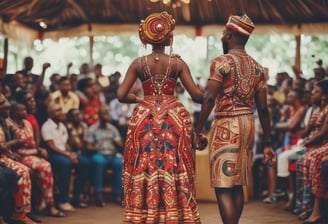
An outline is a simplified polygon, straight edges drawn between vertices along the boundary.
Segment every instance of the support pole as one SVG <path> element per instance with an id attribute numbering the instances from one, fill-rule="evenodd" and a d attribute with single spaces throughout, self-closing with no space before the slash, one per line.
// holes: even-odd
<path id="1" fill-rule="evenodd" d="M 295 61 L 295 65 L 299 68 L 301 68 L 301 35 L 297 35 L 295 36 L 296 44 L 296 50 Z"/>
<path id="2" fill-rule="evenodd" d="M 94 37 L 92 33 L 92 25 L 90 24 L 88 24 L 89 38 L 89 58 L 90 56 L 89 66 L 93 67 L 93 62 L 94 64 L 93 57 L 93 51 L 94 41 Z"/>
<path id="3" fill-rule="evenodd" d="M 94 41 L 94 37 L 95 36 L 91 35 L 89 37 L 89 49 L 90 63 L 89 61 L 90 66 L 94 67 L 93 66 L 93 62 L 94 64 L 93 57 L 93 49 Z"/>
<path id="4" fill-rule="evenodd" d="M 302 73 L 301 66 L 301 35 L 299 31 L 299 35 L 298 33 L 295 37 L 296 45 L 295 51 L 296 49 L 295 56 L 295 63 L 293 67 L 293 71 L 295 75 L 295 78 L 300 78 Z"/>

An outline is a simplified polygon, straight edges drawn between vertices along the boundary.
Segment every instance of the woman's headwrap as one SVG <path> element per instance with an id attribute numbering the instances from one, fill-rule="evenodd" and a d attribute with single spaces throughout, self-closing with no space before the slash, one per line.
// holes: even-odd
<path id="1" fill-rule="evenodd" d="M 144 45 L 149 44 L 160 44 L 165 42 L 170 35 L 170 33 L 174 30 L 175 26 L 175 19 L 169 14 L 166 11 L 162 11 L 164 12 L 150 14 L 145 20 L 141 21 L 141 22 L 139 26 L 139 36 L 141 41 Z"/>

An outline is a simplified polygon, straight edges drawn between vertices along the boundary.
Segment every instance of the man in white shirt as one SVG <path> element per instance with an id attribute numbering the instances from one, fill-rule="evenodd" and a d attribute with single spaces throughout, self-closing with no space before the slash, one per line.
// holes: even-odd
<path id="1" fill-rule="evenodd" d="M 61 107 L 57 104 L 50 104 L 48 107 L 49 119 L 42 125 L 41 132 L 42 138 L 49 153 L 49 160 L 52 166 L 53 172 L 58 178 L 58 190 L 59 188 L 58 207 L 63 211 L 74 211 L 74 207 L 86 207 L 85 203 L 80 202 L 80 196 L 83 191 L 89 170 L 89 163 L 86 157 L 72 153 L 70 147 L 67 143 L 68 139 L 68 133 L 66 128 L 62 122 L 64 117 Z M 73 200 L 72 201 L 73 206 L 69 202 L 69 185 L 73 167 L 75 171 L 76 178 L 74 184 Z"/>

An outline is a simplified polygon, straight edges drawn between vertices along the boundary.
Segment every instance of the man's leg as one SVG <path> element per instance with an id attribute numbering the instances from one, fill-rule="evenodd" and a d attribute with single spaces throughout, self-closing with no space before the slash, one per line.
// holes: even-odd
<path id="1" fill-rule="evenodd" d="M 60 194 L 58 203 L 64 203 L 68 202 L 69 198 L 69 194 L 70 180 L 73 165 L 69 158 L 65 157 L 65 156 L 53 153 L 51 154 L 50 155 L 50 162 L 52 166 L 53 170 L 53 172 L 57 174 L 58 178 L 58 187 Z"/>
<path id="2" fill-rule="evenodd" d="M 234 186 L 236 187 L 228 188 L 215 188 L 215 191 L 218 205 L 221 217 L 222 220 L 224 224 L 238 224 L 239 219 L 241 215 L 243 208 L 244 199 L 243 198 L 243 191 L 241 186 Z"/>
<path id="3" fill-rule="evenodd" d="M 88 158 L 84 156 L 78 155 L 77 160 L 78 158 L 78 163 L 76 164 L 74 164 L 75 172 L 76 177 L 74 183 L 74 189 L 73 198 L 72 202 L 73 206 L 78 207 L 86 207 L 86 204 L 80 202 L 80 197 L 82 193 L 86 182 L 88 177 L 89 169 L 89 162 Z"/>
<path id="4" fill-rule="evenodd" d="M 92 181 L 94 186 L 94 190 L 96 198 L 96 204 L 98 207 L 102 207 L 104 206 L 103 199 L 103 178 L 104 172 L 107 166 L 108 162 L 104 155 L 103 155 L 99 153 L 96 153 L 92 155 L 90 159 L 92 175 Z"/>
<path id="5" fill-rule="evenodd" d="M 3 185 L 2 187 L 1 185 L 2 190 L 0 194 L 0 216 L 3 216 L 4 219 L 7 220 L 13 215 L 13 205 L 12 194 L 16 187 L 16 185 L 18 180 L 18 176 L 15 171 L 9 168 L 5 167 L 5 168 L 0 169 L 0 175 L 2 180 L 4 180 Z"/>

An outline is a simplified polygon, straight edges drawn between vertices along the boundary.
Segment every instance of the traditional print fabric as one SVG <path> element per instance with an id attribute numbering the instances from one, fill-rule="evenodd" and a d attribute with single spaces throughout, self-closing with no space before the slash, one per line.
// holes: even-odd
<path id="1" fill-rule="evenodd" d="M 167 97 L 162 104 L 162 108 L 158 109 L 153 101 L 145 100 L 136 107 L 132 115 L 131 122 L 128 131 L 128 136 L 124 156 L 124 171 L 123 176 L 124 180 L 125 208 L 125 222 L 135 223 L 200 223 L 199 218 L 198 209 L 195 200 L 195 174 L 194 165 L 195 153 L 191 146 L 191 136 L 192 124 L 189 114 L 180 102 L 176 101 L 174 97 Z"/>
<path id="2" fill-rule="evenodd" d="M 211 64 L 211 68 L 209 80 L 214 80 L 223 83 L 223 95 L 219 102 L 217 99 L 215 110 L 215 117 L 232 116 L 244 114 L 252 114 L 255 108 L 254 103 L 254 93 L 261 88 L 266 88 L 266 83 L 264 77 L 264 68 L 260 65 L 243 50 L 230 50 L 227 55 L 220 56 L 214 59 Z"/>
<path id="3" fill-rule="evenodd" d="M 40 203 L 38 206 L 38 210 L 42 210 L 46 208 L 47 205 L 54 205 L 53 192 L 53 175 L 50 163 L 46 160 L 37 156 L 33 155 L 24 156 L 21 162 L 25 165 L 31 169 L 31 173 L 37 178 L 38 185 L 40 188 L 41 193 L 40 196 Z M 36 145 L 35 144 L 32 126 L 27 120 L 23 120 L 24 127 L 16 126 L 15 133 L 15 138 L 20 139 L 24 141 L 23 146 L 18 150 L 34 150 Z"/>
<path id="4" fill-rule="evenodd" d="M 212 125 L 209 140 L 209 147 L 210 151 L 209 155 L 211 184 L 212 187 L 231 187 L 235 185 L 247 185 L 248 154 L 251 152 L 254 142 L 255 129 L 253 115 L 242 115 L 229 118 L 216 119 Z"/>
<path id="5" fill-rule="evenodd" d="M 13 160 L 4 155 L 1 155 L 0 161 L 2 162 L 8 167 L 14 170 L 20 178 L 18 182 L 17 183 L 17 187 L 16 192 L 15 190 L 13 194 L 14 204 L 14 217 L 17 218 L 24 218 L 26 214 L 27 213 L 31 211 L 31 182 L 29 172 L 30 171 L 28 167 L 27 167 L 21 163 Z M 2 145 L 6 144 L 5 142 L 7 141 L 6 136 L 6 131 L 4 127 L 0 126 L 0 144 Z M 12 125 L 10 120 L 7 119 L 6 122 L 10 127 Z"/>
<path id="6" fill-rule="evenodd" d="M 220 82 L 223 86 L 223 90 L 222 98 L 216 100 L 214 112 L 216 118 L 212 126 L 209 140 L 211 180 L 211 187 L 231 187 L 235 185 L 247 185 L 248 155 L 254 144 L 254 124 L 253 113 L 255 109 L 254 100 L 255 93 L 261 89 L 266 89 L 266 82 L 264 76 L 264 68 L 248 55 L 245 50 L 237 49 L 232 49 L 227 54 L 216 58 L 212 61 L 209 80 Z"/>
<path id="7" fill-rule="evenodd" d="M 130 122 L 128 130 L 124 154 L 123 174 L 124 202 L 125 211 L 124 216 L 124 223 L 186 224 L 190 223 L 197 224 L 201 223 L 197 204 L 195 198 L 195 152 L 192 148 L 191 140 L 192 126 L 190 115 L 182 104 L 173 95 L 177 77 L 168 77 L 172 75 L 170 71 L 176 64 L 176 58 L 172 56 L 172 64 L 164 75 L 162 74 L 151 76 L 147 63 L 143 62 L 144 76 L 141 78 L 143 82 L 144 99 L 141 103 L 137 104 L 131 116 Z"/>

